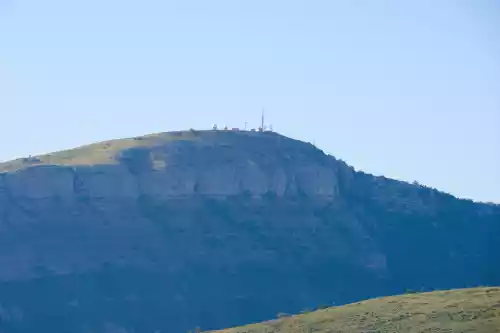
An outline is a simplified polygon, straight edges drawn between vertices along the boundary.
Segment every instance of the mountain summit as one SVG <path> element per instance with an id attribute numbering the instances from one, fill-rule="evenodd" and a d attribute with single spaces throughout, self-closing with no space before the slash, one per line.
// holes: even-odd
<path id="1" fill-rule="evenodd" d="M 191 131 L 165 133 L 129 139 L 104 142 L 75 149 L 42 156 L 20 159 L 0 165 L 0 171 L 6 172 L 3 186 L 17 197 L 33 198 L 63 196 L 88 196 L 92 198 L 123 197 L 137 198 L 143 194 L 166 198 L 200 195 L 213 196 L 228 196 L 246 193 L 257 196 L 273 193 L 280 197 L 301 194 L 314 196 L 335 197 L 338 193 L 337 175 L 339 164 L 311 145 L 292 140 L 272 132 Z M 28 178 L 31 183 L 29 187 L 22 182 Z"/>
<path id="2" fill-rule="evenodd" d="M 324 304 L 343 304 L 370 297 L 400 293 L 407 289 L 424 290 L 500 284 L 500 206 L 461 200 L 434 189 L 362 173 L 311 145 L 270 132 L 220 131 L 195 131 L 191 130 L 104 142 L 62 152 L 22 159 L 0 164 L 0 332 L 14 333 L 49 332 L 184 332 L 197 326 L 209 330 L 271 319 L 279 312 L 295 313 Z"/>

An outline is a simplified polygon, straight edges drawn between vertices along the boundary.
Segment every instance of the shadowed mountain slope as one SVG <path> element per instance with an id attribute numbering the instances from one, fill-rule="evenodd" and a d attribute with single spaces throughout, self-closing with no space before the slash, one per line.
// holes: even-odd
<path id="1" fill-rule="evenodd" d="M 311 145 L 269 132 L 186 131 L 166 133 L 100 143 L 62 152 L 0 164 L 0 333 L 62 332 L 183 332 L 196 326 L 208 329 L 230 327 L 273 318 L 279 312 L 294 313 L 323 304 L 342 304 L 372 297 L 399 293 L 408 288 L 422 290 L 500 284 L 500 206 L 462 200 L 430 188 L 362 173 Z"/>

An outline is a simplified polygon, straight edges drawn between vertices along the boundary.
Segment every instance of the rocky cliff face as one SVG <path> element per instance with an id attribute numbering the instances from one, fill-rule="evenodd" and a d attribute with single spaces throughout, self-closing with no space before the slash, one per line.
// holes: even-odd
<path id="1" fill-rule="evenodd" d="M 236 195 L 246 192 L 255 196 L 273 193 L 279 196 L 302 194 L 310 196 L 334 197 L 338 193 L 335 161 L 308 145 L 300 142 L 290 140 L 273 133 L 217 133 L 201 133 L 199 140 L 184 140 L 172 141 L 151 147 L 137 147 L 119 152 L 114 164 L 90 165 L 53 165 L 37 164 L 11 172 L 1 174 L 0 187 L 5 194 L 14 200 L 19 199 L 44 199 L 61 197 L 68 198 L 79 196 L 87 196 L 91 198 L 137 198 L 142 195 L 149 195 L 161 198 L 173 198 L 197 195 L 214 196 L 227 196 Z"/>
<path id="2" fill-rule="evenodd" d="M 500 207 L 460 200 L 436 190 L 361 173 L 310 145 L 272 133 L 205 131 L 172 133 L 102 143 L 64 152 L 0 164 L 0 332 L 112 332 L 180 332 L 199 326 L 205 329 L 228 327 L 272 318 L 278 312 L 298 312 L 305 308 L 400 292 L 407 288 L 446 288 L 500 283 L 500 272 L 496 264 L 500 255 Z"/>

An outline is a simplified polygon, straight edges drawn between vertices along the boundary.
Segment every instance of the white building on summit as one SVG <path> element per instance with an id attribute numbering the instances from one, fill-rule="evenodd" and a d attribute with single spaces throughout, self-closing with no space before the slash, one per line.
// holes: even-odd
<path id="1" fill-rule="evenodd" d="M 272 132 L 273 130 L 273 126 L 271 125 L 266 125 L 265 122 L 265 117 L 264 108 L 262 111 L 260 126 L 256 128 L 247 129 L 247 122 L 245 122 L 245 125 L 243 129 L 242 129 L 238 127 L 231 127 L 227 126 L 227 125 L 222 128 L 222 130 L 227 131 L 231 131 L 235 132 L 246 131 L 257 132 L 255 131 L 262 132 Z M 218 131 L 219 129 L 218 125 L 213 123 L 212 128 L 213 131 Z"/>

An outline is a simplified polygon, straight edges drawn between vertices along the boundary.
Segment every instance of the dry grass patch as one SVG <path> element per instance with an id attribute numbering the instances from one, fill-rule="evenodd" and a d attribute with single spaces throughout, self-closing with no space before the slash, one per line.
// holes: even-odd
<path id="1" fill-rule="evenodd" d="M 330 308 L 288 318 L 279 319 L 258 324 L 218 331 L 218 333 L 347 333 L 359 333 L 406 332 L 410 333 L 437 332 L 459 333 L 472 332 L 491 333 L 500 332 L 500 288 L 472 288 L 397 296 L 374 299 L 348 305 Z"/>
<path id="2" fill-rule="evenodd" d="M 186 131 L 184 132 L 173 132 L 153 134 L 145 136 L 132 138 L 113 140 L 87 145 L 73 149 L 37 156 L 26 158 L 22 158 L 0 164 L 0 172 L 9 172 L 19 170 L 30 166 L 43 165 L 68 165 L 73 166 L 82 165 L 113 164 L 118 163 L 117 158 L 122 151 L 129 149 L 140 147 L 152 147 L 162 145 L 175 140 L 194 140 L 198 138 L 197 132 L 191 131 Z"/>

